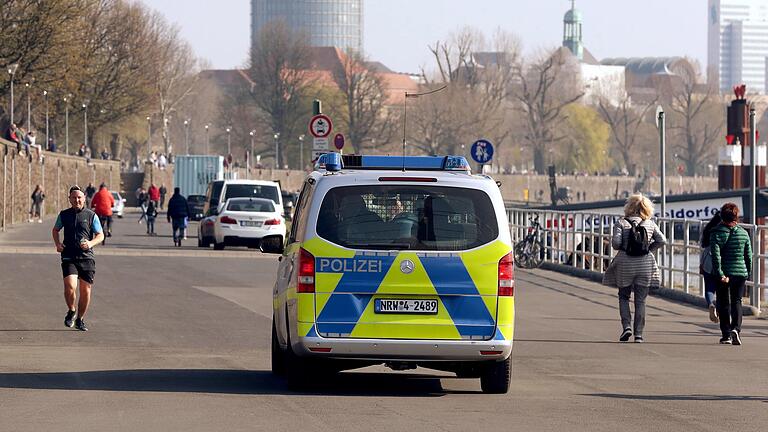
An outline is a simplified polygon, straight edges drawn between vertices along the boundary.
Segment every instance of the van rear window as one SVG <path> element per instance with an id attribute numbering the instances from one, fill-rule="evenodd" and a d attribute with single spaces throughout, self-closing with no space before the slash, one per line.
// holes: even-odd
<path id="1" fill-rule="evenodd" d="M 279 202 L 279 197 L 278 188 L 274 186 L 262 185 L 236 184 L 227 184 L 224 201 L 231 198 L 248 198 L 252 197 L 257 198 L 264 198 L 272 200 L 275 204 Z"/>
<path id="2" fill-rule="evenodd" d="M 450 251 L 471 249 L 490 242 L 498 238 L 498 222 L 489 196 L 481 190 L 452 187 L 397 185 L 341 186 L 330 190 L 324 197 L 318 216 L 316 230 L 319 237 L 348 248 L 381 249 L 446 250 Z"/>

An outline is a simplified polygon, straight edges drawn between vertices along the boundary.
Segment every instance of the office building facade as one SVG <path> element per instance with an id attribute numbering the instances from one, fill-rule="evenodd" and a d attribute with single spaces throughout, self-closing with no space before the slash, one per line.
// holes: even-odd
<path id="1" fill-rule="evenodd" d="M 708 83 L 716 82 L 721 92 L 730 92 L 734 85 L 746 84 L 748 92 L 766 94 L 766 70 L 768 66 L 768 0 L 708 0 L 708 65 L 707 69 Z"/>
<path id="2" fill-rule="evenodd" d="M 263 26 L 269 22 L 276 20 L 283 20 L 292 31 L 303 32 L 307 35 L 310 46 L 325 47 L 334 47 L 344 50 L 352 49 L 359 52 L 363 52 L 363 0 L 252 0 L 252 43 L 257 39 Z"/>

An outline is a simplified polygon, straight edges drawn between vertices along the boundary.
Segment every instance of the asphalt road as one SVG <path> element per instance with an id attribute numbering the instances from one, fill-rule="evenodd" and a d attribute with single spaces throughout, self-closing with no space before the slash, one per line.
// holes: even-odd
<path id="1" fill-rule="evenodd" d="M 158 430 L 167 431 L 350 431 L 387 430 L 452 431 L 483 430 L 566 431 L 686 431 L 765 430 L 768 424 L 768 321 L 746 319 L 743 347 L 717 345 L 719 331 L 702 310 L 651 298 L 645 344 L 616 344 L 620 328 L 614 292 L 599 285 L 545 271 L 517 272 L 517 326 L 512 390 L 506 395 L 483 395 L 478 380 L 457 379 L 449 374 L 424 370 L 393 372 L 379 366 L 341 374 L 309 392 L 293 393 L 269 372 L 270 303 L 277 258 L 240 247 L 219 251 L 197 249 L 194 224 L 183 248 L 173 248 L 169 225 L 158 218 L 158 237 L 147 237 L 133 214 L 116 222 L 109 244 L 97 249 L 97 270 L 92 307 L 86 319 L 92 331 L 85 333 L 63 327 L 64 306 L 59 261 L 50 239 L 51 222 L 14 227 L 0 236 L 0 297 L 4 309 L 0 322 L 0 431 Z"/>

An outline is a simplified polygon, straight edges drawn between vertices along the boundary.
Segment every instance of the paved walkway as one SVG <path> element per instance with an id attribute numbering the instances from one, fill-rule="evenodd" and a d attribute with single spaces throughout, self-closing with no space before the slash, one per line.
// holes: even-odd
<path id="1" fill-rule="evenodd" d="M 509 395 L 481 395 L 478 381 L 424 369 L 397 373 L 378 367 L 343 373 L 307 393 L 293 393 L 269 373 L 271 298 L 278 258 L 245 249 L 203 251 L 191 239 L 181 250 L 173 248 L 168 225 L 161 221 L 157 230 L 166 237 L 146 237 L 134 217 L 118 220 L 108 246 L 97 248 L 97 273 L 88 334 L 63 328 L 64 307 L 58 258 L 49 242 L 51 223 L 17 226 L 0 236 L 0 285 L 3 310 L 0 323 L 0 431 L 159 430 L 226 431 L 371 431 L 394 430 L 444 431 L 489 430 L 558 431 L 604 431 L 609 432 L 763 430 L 768 421 L 768 320 L 745 319 L 743 347 L 720 346 L 718 327 L 708 321 L 706 310 L 650 297 L 645 344 L 616 343 L 620 330 L 615 290 L 594 283 L 542 270 L 517 272 L 516 325 L 513 384 Z M 190 256 L 201 251 L 212 255 Z"/>

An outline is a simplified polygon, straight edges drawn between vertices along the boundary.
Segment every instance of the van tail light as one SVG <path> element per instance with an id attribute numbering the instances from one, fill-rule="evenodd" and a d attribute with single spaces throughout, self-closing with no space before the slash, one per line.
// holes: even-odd
<path id="1" fill-rule="evenodd" d="M 514 288 L 515 284 L 514 279 L 514 271 L 513 256 L 511 252 L 501 258 L 498 264 L 498 296 L 514 296 Z"/>
<path id="2" fill-rule="evenodd" d="M 269 219 L 271 220 L 266 220 L 263 224 L 263 225 L 268 226 L 280 225 L 280 219 Z"/>
<path id="3" fill-rule="evenodd" d="M 227 216 L 221 216 L 219 220 L 221 224 L 237 224 L 237 222 L 234 218 Z"/>
<path id="4" fill-rule="evenodd" d="M 315 293 L 315 257 L 305 249 L 301 248 L 299 253 L 297 293 Z"/>

